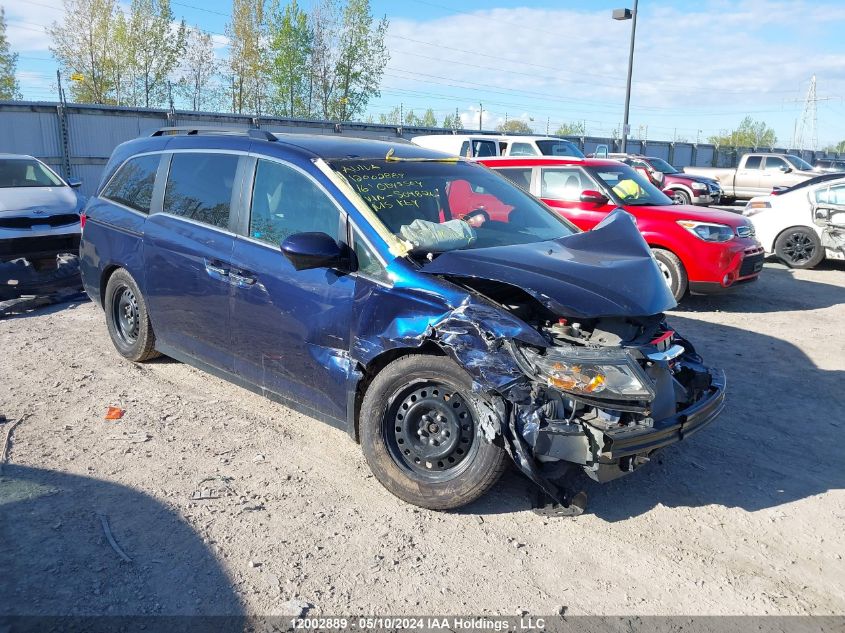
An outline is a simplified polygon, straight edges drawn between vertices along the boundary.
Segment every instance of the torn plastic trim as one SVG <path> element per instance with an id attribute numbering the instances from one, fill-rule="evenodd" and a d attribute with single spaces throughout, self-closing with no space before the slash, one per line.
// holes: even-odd
<path id="1" fill-rule="evenodd" d="M 368 223 L 386 243 L 391 254 L 396 257 L 402 257 L 408 254 L 412 249 L 412 245 L 396 237 L 381 221 L 350 184 L 347 179 L 333 169 L 321 158 L 314 159 L 314 164 L 344 195 Z"/>

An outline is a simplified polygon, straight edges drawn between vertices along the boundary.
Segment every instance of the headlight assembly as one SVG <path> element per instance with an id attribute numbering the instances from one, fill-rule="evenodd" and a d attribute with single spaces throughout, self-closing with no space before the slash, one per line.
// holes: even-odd
<path id="1" fill-rule="evenodd" d="M 546 348 L 544 355 L 529 348 L 516 348 L 516 352 L 535 374 L 545 381 L 547 385 L 563 392 L 603 399 L 618 400 L 651 401 L 654 397 L 654 391 L 650 381 L 633 357 L 622 348 L 604 348 L 556 347 Z"/>
<path id="2" fill-rule="evenodd" d="M 706 184 L 705 183 L 697 182 L 693 182 L 690 187 L 694 190 L 707 190 L 708 188 Z"/>
<path id="3" fill-rule="evenodd" d="M 688 220 L 678 220 L 677 223 L 700 239 L 710 242 L 724 242 L 728 241 L 734 237 L 734 229 L 728 225 Z"/>

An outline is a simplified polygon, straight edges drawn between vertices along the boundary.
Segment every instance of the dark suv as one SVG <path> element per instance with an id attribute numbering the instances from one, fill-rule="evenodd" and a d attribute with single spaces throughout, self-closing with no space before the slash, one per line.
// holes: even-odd
<path id="1" fill-rule="evenodd" d="M 374 474 L 389 491 L 411 503 L 434 509 L 455 508 L 487 492 L 505 468 L 507 456 L 554 501 L 550 506 L 563 515 L 581 513 L 585 497 L 560 477 L 579 468 L 600 482 L 622 475 L 646 463 L 653 452 L 700 429 L 720 413 L 724 399 L 724 374 L 705 367 L 690 343 L 668 328 L 662 312 L 676 305 L 645 243 L 629 215 L 618 211 L 592 231 L 583 234 L 518 187 L 483 166 L 410 145 L 334 137 L 276 136 L 258 129 L 241 134 L 168 128 L 117 147 L 84 214 L 80 267 L 87 293 L 104 308 L 108 331 L 119 354 L 138 363 L 163 353 L 248 388 L 344 429 L 359 443 Z M 461 190 L 481 191 L 504 212 L 494 218 L 482 207 L 470 208 Z"/>
<path id="2" fill-rule="evenodd" d="M 696 176 L 684 173 L 660 158 L 633 154 L 611 154 L 607 157 L 622 161 L 641 173 L 655 185 L 673 198 L 678 204 L 711 205 L 718 205 L 722 197 L 722 190 L 718 181 L 701 176 Z"/>

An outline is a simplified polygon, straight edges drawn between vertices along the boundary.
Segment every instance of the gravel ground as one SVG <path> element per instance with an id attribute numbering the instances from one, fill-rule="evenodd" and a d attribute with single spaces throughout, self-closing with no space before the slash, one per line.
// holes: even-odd
<path id="1" fill-rule="evenodd" d="M 845 265 L 832 263 L 801 273 L 769 262 L 760 281 L 729 296 L 689 298 L 670 318 L 710 362 L 727 370 L 730 402 L 719 421 L 631 476 L 602 486 L 590 484 L 588 513 L 576 519 L 547 519 L 531 513 L 527 484 L 516 472 L 508 473 L 487 497 L 460 512 L 440 513 L 416 509 L 389 495 L 369 473 L 359 449 L 344 433 L 177 362 L 164 359 L 138 366 L 122 360 L 112 348 L 100 309 L 89 303 L 59 305 L 0 322 L 2 360 L 0 441 L 17 419 L 0 487 L 0 614 L 283 614 L 313 604 L 311 613 L 480 614 L 556 613 L 564 605 L 570 614 L 842 614 L 845 610 L 845 452 L 842 448 L 845 402 Z M 120 421 L 103 419 L 110 404 L 127 410 Z"/>

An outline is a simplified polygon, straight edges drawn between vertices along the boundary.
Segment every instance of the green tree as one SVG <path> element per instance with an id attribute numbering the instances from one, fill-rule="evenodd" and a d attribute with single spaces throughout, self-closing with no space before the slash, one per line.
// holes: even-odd
<path id="1" fill-rule="evenodd" d="M 560 136 L 584 136 L 586 133 L 585 124 L 582 122 L 574 122 L 563 123 L 555 132 L 555 135 Z"/>
<path id="2" fill-rule="evenodd" d="M 435 115 L 433 109 L 428 108 L 420 121 L 420 125 L 427 127 L 436 127 L 437 123 Z"/>
<path id="3" fill-rule="evenodd" d="M 129 26 L 123 11 L 117 8 L 110 24 L 111 35 L 108 42 L 108 49 L 105 54 L 105 64 L 111 79 L 111 85 L 113 92 L 110 100 L 119 105 L 137 105 L 137 92 L 135 82 L 137 74 L 134 64 Z"/>
<path id="4" fill-rule="evenodd" d="M 378 117 L 378 122 L 383 125 L 398 125 L 401 123 L 400 112 L 400 108 L 394 106 L 388 114 L 380 113 Z"/>
<path id="5" fill-rule="evenodd" d="M 776 133 L 773 129 L 767 126 L 765 122 L 761 121 L 754 121 L 750 116 L 746 116 L 740 123 L 736 129 L 726 134 L 712 136 L 708 137 L 708 142 L 712 144 L 721 146 L 744 147 L 773 147 L 777 141 Z"/>
<path id="6" fill-rule="evenodd" d="M 461 129 L 463 126 L 462 122 L 459 116 L 446 115 L 441 126 L 442 128 L 447 129 Z"/>
<path id="7" fill-rule="evenodd" d="M 219 71 L 219 62 L 215 55 L 212 38 L 210 34 L 196 27 L 188 31 L 187 44 L 181 67 L 181 75 L 179 79 L 179 93 L 184 96 L 189 103 L 192 110 L 197 111 L 208 109 L 210 105 L 218 103 L 218 95 L 213 82 Z"/>
<path id="8" fill-rule="evenodd" d="M 172 25 L 174 19 L 169 0 L 132 0 L 130 7 L 129 22 L 129 43 L 138 91 L 137 106 L 150 107 L 167 103 L 167 83 L 169 75 L 176 67 L 185 51 L 187 34 L 184 20 L 173 30 Z"/>
<path id="9" fill-rule="evenodd" d="M 378 23 L 374 21 L 369 0 L 348 0 L 342 14 L 339 31 L 337 60 L 334 70 L 333 89 L 328 95 L 324 95 L 325 110 L 324 117 L 342 120 L 350 120 L 364 112 L 368 103 L 371 98 L 380 96 L 379 86 L 389 55 L 384 41 L 389 22 L 385 15 Z"/>
<path id="10" fill-rule="evenodd" d="M 825 147 L 824 151 L 828 153 L 841 153 L 845 152 L 845 139 L 836 144 Z"/>
<path id="11" fill-rule="evenodd" d="M 232 77 L 232 111 L 237 113 L 250 112 L 261 114 L 264 105 L 266 89 L 265 83 L 266 73 L 266 42 L 265 5 L 264 0 L 233 0 L 231 21 L 226 28 L 226 33 L 230 40 L 229 67 Z"/>
<path id="12" fill-rule="evenodd" d="M 47 30 L 52 42 L 49 48 L 67 74 L 80 73 L 83 80 L 71 82 L 70 87 L 71 96 L 75 101 L 101 104 L 114 103 L 114 84 L 111 65 L 112 41 L 116 4 L 116 0 L 64 0 L 65 15 L 60 23 L 56 22 Z"/>
<path id="13" fill-rule="evenodd" d="M 310 64 L 312 57 L 313 35 L 307 13 L 298 5 L 297 0 L 292 0 L 282 9 L 277 2 L 273 8 L 271 23 L 269 29 L 269 55 L 270 81 L 273 92 L 273 108 L 277 114 L 293 117 L 306 117 L 311 116 L 309 101 L 312 86 Z"/>
<path id="14" fill-rule="evenodd" d="M 419 126 L 421 123 L 421 119 L 412 111 L 414 110 L 409 110 L 405 116 L 404 124 L 410 126 Z"/>
<path id="15" fill-rule="evenodd" d="M 531 127 L 526 123 L 518 119 L 511 119 L 496 126 L 496 131 L 507 133 L 532 133 L 533 131 Z"/>
<path id="16" fill-rule="evenodd" d="M 10 46 L 6 33 L 6 27 L 5 14 L 2 6 L 0 6 L 0 100 L 4 100 L 21 99 L 19 84 L 16 78 L 16 71 L 18 54 L 12 52 Z"/>

